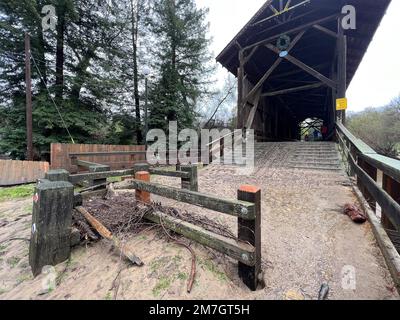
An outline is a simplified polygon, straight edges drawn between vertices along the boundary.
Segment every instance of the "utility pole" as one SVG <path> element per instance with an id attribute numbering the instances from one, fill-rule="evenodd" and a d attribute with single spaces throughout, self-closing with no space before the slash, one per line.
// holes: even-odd
<path id="1" fill-rule="evenodd" d="M 32 116 L 32 102 L 31 79 L 31 69 L 30 56 L 31 52 L 30 43 L 30 37 L 28 33 L 25 33 L 25 66 L 26 88 L 26 124 L 27 146 L 27 161 L 33 161 L 33 149 Z"/>

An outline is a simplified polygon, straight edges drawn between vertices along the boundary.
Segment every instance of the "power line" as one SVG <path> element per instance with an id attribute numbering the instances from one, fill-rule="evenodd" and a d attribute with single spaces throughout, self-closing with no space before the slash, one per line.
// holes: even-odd
<path id="1" fill-rule="evenodd" d="M 36 68 L 41 79 L 45 86 L 49 96 L 53 103 L 56 109 L 67 132 L 73 144 L 75 144 L 75 142 L 67 126 L 61 113 L 54 99 L 53 98 L 49 89 L 46 82 L 44 80 L 44 78 L 43 78 L 39 68 L 33 55 L 31 54 L 30 54 Z"/>

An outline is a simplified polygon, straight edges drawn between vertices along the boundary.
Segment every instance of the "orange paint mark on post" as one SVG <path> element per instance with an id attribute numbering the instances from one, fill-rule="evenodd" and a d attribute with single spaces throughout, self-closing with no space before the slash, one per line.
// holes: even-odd
<path id="1" fill-rule="evenodd" d="M 140 190 L 136 190 L 135 194 L 136 198 L 136 200 L 145 203 L 150 203 L 151 201 L 151 197 L 149 192 L 145 192 Z M 136 173 L 135 174 L 135 179 L 138 180 L 146 182 L 150 182 L 150 173 L 146 171 L 140 171 Z"/>
<path id="2" fill-rule="evenodd" d="M 242 185 L 239 190 L 243 192 L 254 193 L 256 193 L 261 190 L 259 187 L 250 185 Z"/>

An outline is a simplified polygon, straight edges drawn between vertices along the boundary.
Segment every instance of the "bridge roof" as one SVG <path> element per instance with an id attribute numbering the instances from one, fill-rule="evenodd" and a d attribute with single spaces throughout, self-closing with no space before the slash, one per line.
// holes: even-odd
<path id="1" fill-rule="evenodd" d="M 302 30 L 308 30 L 292 50 L 290 54 L 327 77 L 330 77 L 336 52 L 336 39 L 326 33 L 326 29 L 337 32 L 337 20 L 342 10 L 343 6 L 347 4 L 352 5 L 356 8 L 357 18 L 356 30 L 346 30 L 347 40 L 347 84 L 349 84 L 358 68 L 389 5 L 392 0 L 281 0 L 283 9 L 288 2 L 289 11 L 284 15 L 273 17 L 275 10 L 280 10 L 280 0 L 268 0 L 253 17 L 217 57 L 217 61 L 236 76 L 239 65 L 239 51 L 244 48 L 252 55 L 245 67 L 248 80 L 253 84 L 257 83 L 276 60 L 278 55 L 265 47 L 266 42 L 276 45 L 277 40 L 281 35 L 286 34 L 290 36 L 292 40 Z M 264 85 L 263 92 L 285 89 L 287 87 L 294 87 L 287 82 L 309 83 L 316 79 L 288 61 L 283 61 L 274 71 Z M 326 88 L 317 88 L 312 91 L 314 95 L 313 102 L 321 106 L 323 98 L 327 99 Z M 325 28 L 325 33 L 311 26 L 315 23 Z M 295 94 L 287 98 L 293 100 L 298 106 L 298 101 Z M 257 43 L 261 44 L 253 53 L 252 51 Z M 316 102 L 315 98 L 319 95 L 321 99 Z"/>

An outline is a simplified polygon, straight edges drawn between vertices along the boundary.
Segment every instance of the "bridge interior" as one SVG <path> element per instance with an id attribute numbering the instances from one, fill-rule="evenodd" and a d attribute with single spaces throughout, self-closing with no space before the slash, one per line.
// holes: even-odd
<path id="1" fill-rule="evenodd" d="M 286 141 L 301 140 L 301 123 L 308 118 L 317 118 L 323 120 L 328 131 L 324 139 L 329 140 L 333 137 L 335 123 L 339 120 L 345 123 L 345 111 L 336 112 L 336 99 L 345 98 L 347 89 L 391 0 L 376 1 L 367 0 L 268 0 L 265 4 L 218 56 L 217 61 L 238 78 L 238 100 L 237 129 L 253 128 L 259 141 Z M 355 29 L 350 29 L 353 16 L 343 15 L 342 10 L 345 5 L 352 5 L 355 9 Z"/>

